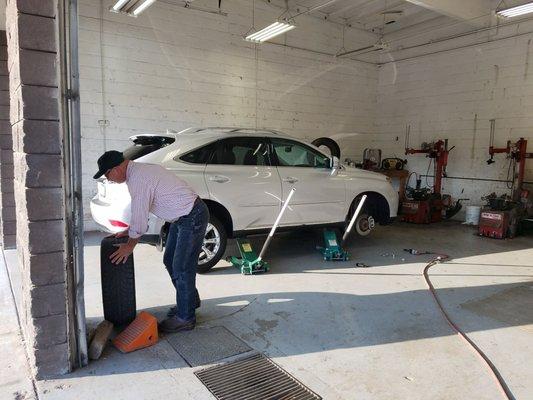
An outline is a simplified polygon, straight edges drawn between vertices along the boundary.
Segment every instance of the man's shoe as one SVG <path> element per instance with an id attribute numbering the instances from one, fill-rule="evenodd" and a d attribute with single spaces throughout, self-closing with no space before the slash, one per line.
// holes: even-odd
<path id="1" fill-rule="evenodd" d="M 173 317 L 177 315 L 177 306 L 172 306 L 174 307 L 171 307 L 167 313 L 167 317 Z"/>
<path id="2" fill-rule="evenodd" d="M 159 324 L 159 328 L 162 332 L 169 333 L 174 333 L 182 331 L 186 331 L 191 330 L 195 328 L 196 319 L 194 318 L 190 320 L 184 320 L 176 316 L 165 319 Z"/>
<path id="3" fill-rule="evenodd" d="M 167 317 L 172 317 L 177 315 L 177 306 L 172 306 L 167 313 Z M 201 299 L 199 298 L 198 297 L 196 307 L 194 308 L 199 308 L 201 305 Z"/>

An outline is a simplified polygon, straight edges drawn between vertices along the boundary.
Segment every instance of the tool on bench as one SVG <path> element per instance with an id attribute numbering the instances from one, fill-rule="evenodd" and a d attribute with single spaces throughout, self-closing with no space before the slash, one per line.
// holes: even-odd
<path id="1" fill-rule="evenodd" d="M 393 158 L 384 158 L 381 164 L 381 168 L 384 170 L 403 170 L 406 164 L 407 164 L 407 160 L 406 159 L 402 159 L 395 157 L 391 157 Z"/>

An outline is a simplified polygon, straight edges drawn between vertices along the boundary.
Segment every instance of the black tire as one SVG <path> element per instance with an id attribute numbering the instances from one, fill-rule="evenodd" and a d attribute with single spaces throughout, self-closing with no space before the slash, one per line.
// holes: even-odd
<path id="1" fill-rule="evenodd" d="M 314 140 L 313 140 L 311 144 L 317 147 L 324 146 L 326 146 L 330 151 L 331 155 L 336 157 L 340 159 L 340 155 L 341 153 L 339 145 L 333 139 L 326 137 L 322 137 Z"/>
<path id="2" fill-rule="evenodd" d="M 200 263 L 202 256 L 202 252 L 200 255 L 199 262 L 197 266 L 197 273 L 205 273 L 212 269 L 220 260 L 223 256 L 225 252 L 227 243 L 227 233 L 225 228 L 218 218 L 217 219 L 214 215 L 210 215 L 209 223 L 213 230 L 211 230 L 209 224 L 205 239 L 212 239 L 213 237 L 214 231 L 218 232 L 219 241 L 219 245 L 213 257 L 208 262 Z"/>
<path id="3" fill-rule="evenodd" d="M 114 244 L 124 243 L 123 239 L 117 239 L 111 236 L 104 238 L 101 242 L 101 277 L 102 297 L 105 320 L 111 322 L 115 325 L 125 325 L 130 323 L 135 319 L 136 313 L 135 279 L 133 254 L 130 256 L 125 264 L 116 265 L 112 263 L 109 257 L 117 248 Z"/>

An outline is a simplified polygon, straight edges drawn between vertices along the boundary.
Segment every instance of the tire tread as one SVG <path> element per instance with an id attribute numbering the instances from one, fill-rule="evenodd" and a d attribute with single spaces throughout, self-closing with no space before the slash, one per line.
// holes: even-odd
<path id="1" fill-rule="evenodd" d="M 104 318 L 108 321 L 116 325 L 123 325 L 128 324 L 134 320 L 136 316 L 135 278 L 133 254 L 130 256 L 125 264 L 114 265 L 108 257 L 116 250 L 115 244 L 121 242 L 113 237 L 105 237 L 101 243 L 101 277 L 102 297 L 104 313 Z"/>

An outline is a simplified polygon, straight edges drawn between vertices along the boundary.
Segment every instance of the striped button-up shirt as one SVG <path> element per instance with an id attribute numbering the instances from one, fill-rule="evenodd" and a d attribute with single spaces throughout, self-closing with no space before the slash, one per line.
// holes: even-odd
<path id="1" fill-rule="evenodd" d="M 131 220 L 129 228 L 129 237 L 136 238 L 142 236 L 148 230 L 148 218 L 151 213 L 164 220 L 170 222 L 175 220 L 191 211 L 198 196 L 188 184 L 173 173 L 158 165 L 134 162 L 130 161 L 127 167 L 126 182 L 131 198 Z"/>

